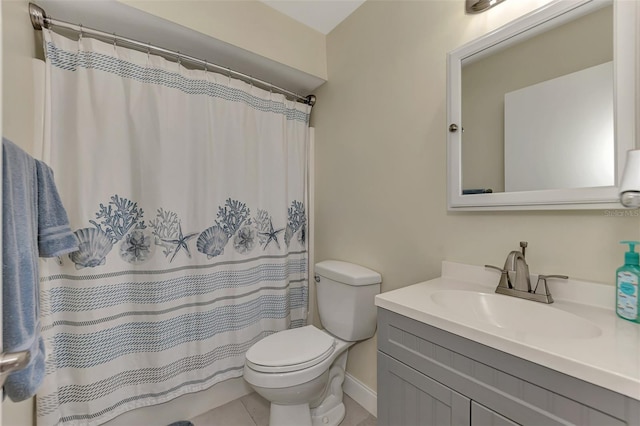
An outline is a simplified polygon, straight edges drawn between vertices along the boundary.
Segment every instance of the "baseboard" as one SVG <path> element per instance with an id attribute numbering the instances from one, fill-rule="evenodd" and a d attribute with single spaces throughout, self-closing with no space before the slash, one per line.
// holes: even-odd
<path id="1" fill-rule="evenodd" d="M 348 373 L 346 373 L 343 388 L 345 393 L 374 416 L 377 417 L 377 393 L 375 392 L 360 381 Z"/>

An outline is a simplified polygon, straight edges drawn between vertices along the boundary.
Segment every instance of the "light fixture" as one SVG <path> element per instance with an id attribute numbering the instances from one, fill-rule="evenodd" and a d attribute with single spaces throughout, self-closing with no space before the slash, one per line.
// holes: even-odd
<path id="1" fill-rule="evenodd" d="M 640 150 L 629 150 L 627 153 L 625 166 L 622 177 L 619 190 L 620 194 L 620 203 L 626 207 L 636 208 L 640 207 Z"/>
<path id="2" fill-rule="evenodd" d="M 466 4 L 465 8 L 466 12 L 472 14 L 479 13 L 485 11 L 494 6 L 506 0 L 466 0 Z"/>

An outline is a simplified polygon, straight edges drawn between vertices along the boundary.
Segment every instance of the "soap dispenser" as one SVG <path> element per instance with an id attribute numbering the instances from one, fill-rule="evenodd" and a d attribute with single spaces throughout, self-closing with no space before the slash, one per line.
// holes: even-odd
<path id="1" fill-rule="evenodd" d="M 624 319 L 635 322 L 640 323 L 640 302 L 639 293 L 640 271 L 640 258 L 639 254 L 635 252 L 635 246 L 640 244 L 638 241 L 621 241 L 622 244 L 629 244 L 629 250 L 625 254 L 625 264 L 616 270 L 616 311 L 618 316 Z"/>

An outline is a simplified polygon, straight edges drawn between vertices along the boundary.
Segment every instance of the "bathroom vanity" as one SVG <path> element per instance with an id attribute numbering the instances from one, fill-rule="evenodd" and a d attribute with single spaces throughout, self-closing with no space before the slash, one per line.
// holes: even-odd
<path id="1" fill-rule="evenodd" d="M 481 267 L 443 262 L 443 277 L 376 296 L 378 310 L 378 425 L 435 425 L 640 425 L 640 325 L 617 318 L 613 310 L 613 286 L 571 281 L 550 286 L 556 302 L 550 305 L 494 294 L 497 276 Z"/>

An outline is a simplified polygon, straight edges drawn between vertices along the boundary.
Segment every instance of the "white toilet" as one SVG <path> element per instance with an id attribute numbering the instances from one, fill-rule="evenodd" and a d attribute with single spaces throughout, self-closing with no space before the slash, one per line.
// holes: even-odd
<path id="1" fill-rule="evenodd" d="M 247 351 L 243 378 L 262 396 L 271 402 L 270 417 L 270 426 L 337 426 L 345 416 L 342 387 L 347 359 L 347 349 L 356 342 L 373 336 L 376 329 L 376 310 L 373 299 L 380 291 L 381 276 L 376 272 L 358 265 L 334 260 L 328 260 L 315 264 L 317 302 L 321 321 L 325 329 L 321 330 L 313 326 L 309 326 L 277 332 L 256 343 Z"/>

